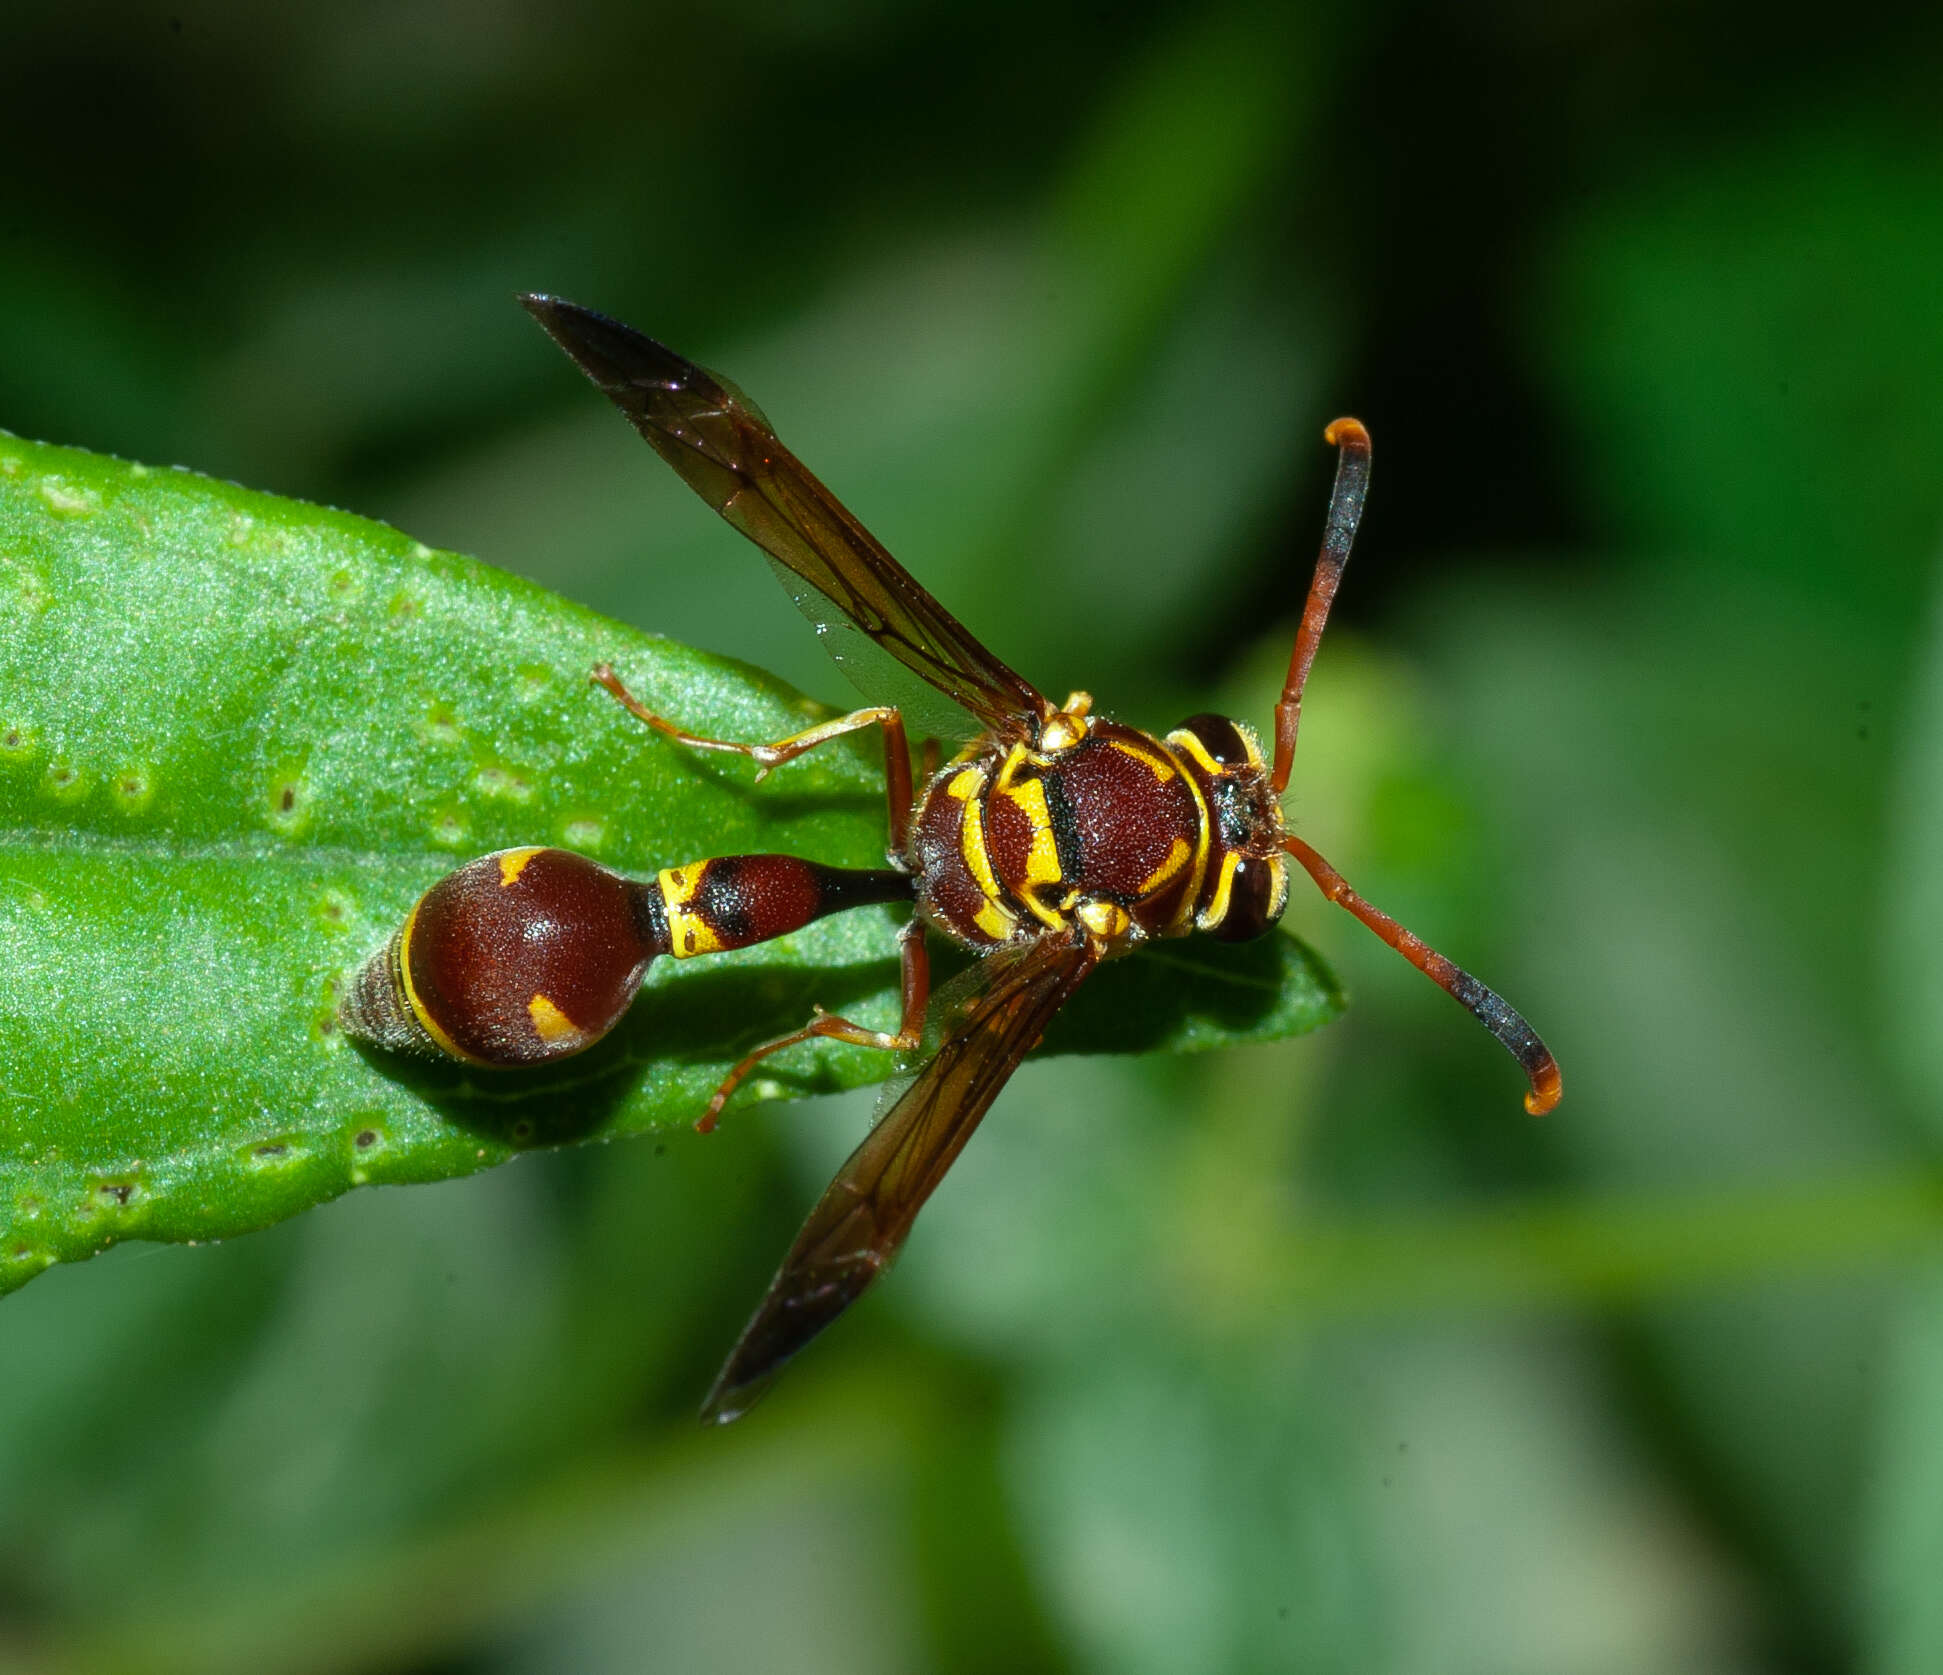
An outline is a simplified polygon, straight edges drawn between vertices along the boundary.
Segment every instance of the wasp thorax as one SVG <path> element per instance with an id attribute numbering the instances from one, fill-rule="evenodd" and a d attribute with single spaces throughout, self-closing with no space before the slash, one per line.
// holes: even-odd
<path id="1" fill-rule="evenodd" d="M 441 1055 L 489 1066 L 529 1065 L 577 1053 L 601 1038 L 627 1010 L 654 955 L 668 951 L 659 893 L 569 851 L 522 847 L 487 855 L 449 874 L 425 893 L 389 944 L 360 968 L 340 1012 L 347 1034 L 389 1049 Z"/>

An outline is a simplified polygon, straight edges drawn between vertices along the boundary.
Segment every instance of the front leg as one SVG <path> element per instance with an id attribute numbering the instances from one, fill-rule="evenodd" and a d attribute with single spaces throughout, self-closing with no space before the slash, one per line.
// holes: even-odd
<path id="1" fill-rule="evenodd" d="M 603 662 L 594 666 L 589 678 L 607 690 L 630 714 L 669 738 L 688 747 L 742 754 L 756 762 L 758 783 L 772 770 L 830 740 L 875 724 L 883 728 L 890 856 L 900 864 L 907 849 L 913 797 L 909 748 L 900 710 L 887 706 L 860 709 L 772 743 L 752 744 L 707 738 L 687 732 L 648 709 L 625 687 L 610 665 Z"/>

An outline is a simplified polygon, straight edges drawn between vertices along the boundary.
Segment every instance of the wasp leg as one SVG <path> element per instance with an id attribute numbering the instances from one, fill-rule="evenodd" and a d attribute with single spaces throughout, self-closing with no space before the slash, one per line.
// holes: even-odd
<path id="1" fill-rule="evenodd" d="M 628 690 L 608 663 L 599 663 L 589 677 L 604 688 L 635 717 L 672 740 L 691 747 L 746 755 L 758 764 L 758 783 L 772 770 L 839 736 L 876 724 L 883 728 L 887 805 L 890 834 L 889 854 L 900 862 L 906 850 L 913 799 L 910 754 L 901 712 L 894 707 L 873 707 L 852 712 L 772 743 L 752 744 L 706 738 L 687 732 L 648 709 Z"/>
<path id="2" fill-rule="evenodd" d="M 887 1051 L 910 1052 L 920 1045 L 930 988 L 930 971 L 922 921 L 914 917 L 899 932 L 902 1002 L 901 1026 L 894 1032 L 873 1030 L 817 1008 L 806 1026 L 756 1047 L 728 1073 L 713 1095 L 695 1128 L 702 1133 L 712 1132 L 728 1099 L 757 1064 L 775 1052 L 820 1036 Z"/>
<path id="3" fill-rule="evenodd" d="M 1271 787 L 1278 796 L 1286 789 L 1292 770 L 1303 690 L 1359 523 L 1367 493 L 1371 451 L 1370 437 L 1362 424 L 1353 418 L 1338 418 L 1327 427 L 1324 440 L 1340 449 L 1338 467 L 1326 518 L 1325 533 L 1290 660 L 1283 693 L 1275 708 L 1275 746 Z"/>

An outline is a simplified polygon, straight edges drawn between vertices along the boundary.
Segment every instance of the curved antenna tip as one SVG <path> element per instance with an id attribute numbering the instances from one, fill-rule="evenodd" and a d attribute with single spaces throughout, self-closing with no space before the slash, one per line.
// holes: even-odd
<path id="1" fill-rule="evenodd" d="M 1329 446 L 1358 447 L 1368 451 L 1371 437 L 1362 422 L 1354 417 L 1344 416 L 1333 420 L 1324 430 L 1324 440 Z"/>
<path id="2" fill-rule="evenodd" d="M 1546 1063 L 1532 1073 L 1532 1089 L 1524 1096 L 1524 1107 L 1529 1114 L 1536 1117 L 1547 1115 L 1558 1105 L 1562 1096 L 1562 1079 L 1556 1062 L 1550 1060 L 1548 1055 Z"/>

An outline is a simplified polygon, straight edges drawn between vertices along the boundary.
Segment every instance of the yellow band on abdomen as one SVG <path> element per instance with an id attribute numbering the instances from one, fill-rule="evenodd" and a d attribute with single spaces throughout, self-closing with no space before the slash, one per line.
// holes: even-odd
<path id="1" fill-rule="evenodd" d="M 706 861 L 660 871 L 657 878 L 669 930 L 670 952 L 675 958 L 685 958 L 719 951 L 722 945 L 719 936 L 704 918 L 692 911 L 690 905 L 701 886 L 710 863 Z"/>

